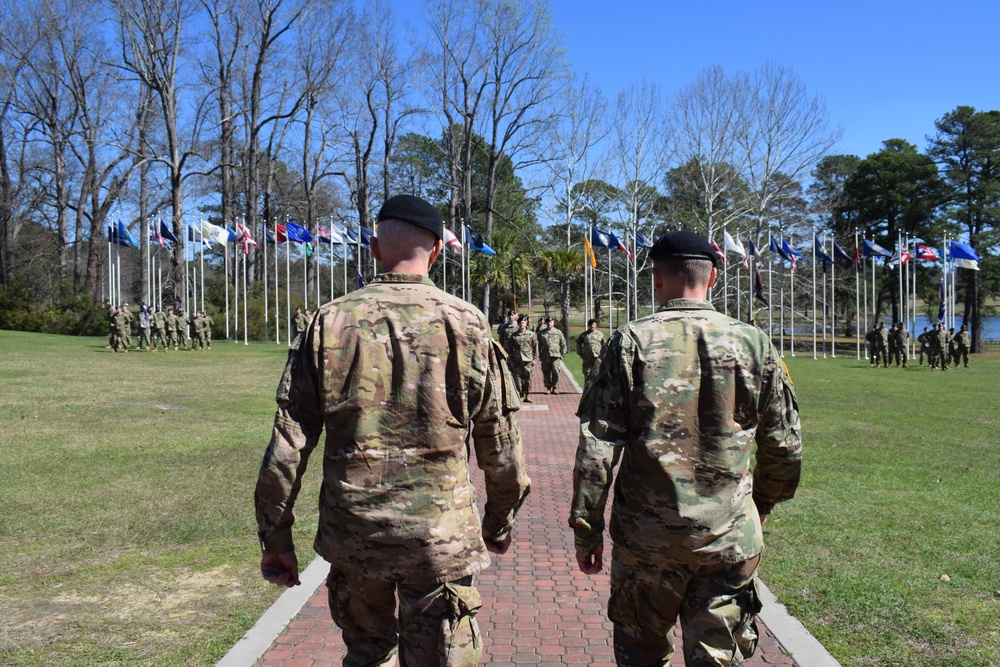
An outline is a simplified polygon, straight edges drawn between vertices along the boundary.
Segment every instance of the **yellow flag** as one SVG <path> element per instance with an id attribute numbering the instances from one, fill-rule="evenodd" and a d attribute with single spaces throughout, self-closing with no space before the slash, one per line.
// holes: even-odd
<path id="1" fill-rule="evenodd" d="M 596 258 L 593 252 L 589 239 L 586 237 L 584 238 L 585 250 L 587 257 L 589 257 L 592 268 L 597 268 Z"/>

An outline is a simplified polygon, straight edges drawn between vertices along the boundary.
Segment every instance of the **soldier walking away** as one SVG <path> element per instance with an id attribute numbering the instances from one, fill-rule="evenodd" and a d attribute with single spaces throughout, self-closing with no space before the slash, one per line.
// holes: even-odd
<path id="1" fill-rule="evenodd" d="M 443 246 L 443 222 L 435 207 L 416 196 L 402 195 L 388 199 L 378 214 L 378 234 L 371 239 L 371 251 L 385 271 L 370 284 L 322 306 L 304 335 L 295 337 L 277 392 L 278 407 L 271 439 L 262 462 L 254 498 L 262 548 L 261 569 L 264 579 L 281 586 L 298 585 L 298 566 L 292 538 L 293 508 L 309 457 L 325 432 L 319 526 L 313 547 L 332 564 L 327 583 L 331 613 L 347 646 L 346 666 L 395 664 L 429 667 L 478 665 L 483 639 L 474 616 L 482 604 L 472 576 L 490 565 L 489 552 L 502 553 L 509 548 L 515 515 L 530 488 L 515 413 L 519 406 L 510 387 L 512 381 L 487 318 L 476 307 L 437 288 L 427 275 Z M 470 450 L 485 475 L 486 509 L 480 522 L 469 470 Z"/>
<path id="2" fill-rule="evenodd" d="M 618 467 L 610 525 L 612 543 L 608 616 L 614 625 L 614 651 L 618 665 L 668 665 L 673 653 L 673 626 L 680 617 L 686 666 L 737 667 L 755 652 L 758 635 L 754 617 L 761 607 L 756 590 L 756 573 L 763 547 L 762 524 L 776 503 L 792 498 L 799 482 L 801 463 L 800 427 L 795 394 L 782 361 L 765 333 L 716 311 L 706 296 L 717 275 L 715 251 L 708 241 L 692 232 L 676 231 L 659 238 L 649 251 L 659 311 L 621 327 L 611 338 L 580 400 L 581 434 L 573 477 L 574 491 L 569 522 L 574 530 L 578 567 L 587 575 L 602 571 L 604 514 L 614 471 Z M 751 454 L 756 450 L 756 465 L 751 467 Z"/>
<path id="3" fill-rule="evenodd" d="M 919 356 L 919 366 L 923 366 L 925 355 L 927 356 L 929 366 L 931 362 L 930 354 L 931 346 L 930 342 L 931 332 L 929 327 L 924 327 L 923 333 L 918 336 L 917 340 L 920 345 Z"/>
<path id="4" fill-rule="evenodd" d="M 971 347 L 971 336 L 967 329 L 967 325 L 962 325 L 959 332 L 954 339 L 956 349 L 955 362 L 955 366 L 958 367 L 960 360 L 964 362 L 964 367 L 968 368 L 968 357 Z"/>
<path id="5" fill-rule="evenodd" d="M 177 332 L 180 349 L 188 350 L 189 328 L 190 321 L 185 311 L 179 307 L 177 317 Z"/>
<path id="6" fill-rule="evenodd" d="M 109 335 L 107 349 L 112 349 L 113 351 L 117 351 L 115 348 L 117 335 L 116 320 L 118 309 L 115 305 L 110 305 L 108 313 L 108 327 Z"/>
<path id="7" fill-rule="evenodd" d="M 876 340 L 877 359 L 876 366 L 878 366 L 878 360 L 881 360 L 882 368 L 888 368 L 889 362 L 889 357 L 888 353 L 889 347 L 889 331 L 885 326 L 884 321 L 880 321 L 878 325 L 877 332 L 878 336 Z"/>
<path id="8" fill-rule="evenodd" d="M 549 394 L 557 394 L 560 375 L 560 362 L 568 350 L 566 340 L 561 331 L 554 327 L 554 318 L 548 317 L 545 321 L 546 327 L 538 334 L 539 346 L 539 354 L 543 379 Z"/>
<path id="9" fill-rule="evenodd" d="M 168 346 L 167 325 L 167 318 L 165 313 L 158 306 L 152 316 L 153 326 L 153 339 L 151 349 L 155 352 L 158 346 L 165 352 Z"/>
<path id="10" fill-rule="evenodd" d="M 210 350 L 212 345 L 212 328 L 214 325 L 214 320 L 208 312 L 203 312 L 204 328 L 208 350 Z"/>
<path id="11" fill-rule="evenodd" d="M 908 346 L 909 334 L 908 330 L 904 328 L 900 322 L 895 322 L 894 329 L 890 334 L 890 338 L 893 342 L 894 359 L 896 367 L 907 368 L 908 354 Z"/>
<path id="12" fill-rule="evenodd" d="M 598 323 L 596 319 L 590 319 L 587 324 L 587 329 L 579 335 L 576 341 L 576 352 L 581 357 L 582 363 L 582 369 L 585 383 L 603 348 L 604 341 L 604 337 L 602 332 L 598 330 Z"/>
<path id="13" fill-rule="evenodd" d="M 203 312 L 196 311 L 192 322 L 193 334 L 191 346 L 191 351 L 200 350 L 205 350 L 207 346 L 205 331 L 205 322 Z"/>
<path id="14" fill-rule="evenodd" d="M 509 337 L 506 351 L 508 355 L 507 364 L 514 380 L 514 386 L 521 401 L 525 403 L 531 403 L 530 393 L 531 375 L 534 364 L 539 355 L 539 350 L 537 336 L 528 329 L 529 320 L 526 315 L 520 315 L 518 322 L 518 331 Z"/>
<path id="15" fill-rule="evenodd" d="M 877 367 L 879 362 L 878 357 L 878 343 L 880 336 L 876 325 L 866 333 L 865 339 L 868 345 L 868 356 L 870 363 L 870 367 Z"/>

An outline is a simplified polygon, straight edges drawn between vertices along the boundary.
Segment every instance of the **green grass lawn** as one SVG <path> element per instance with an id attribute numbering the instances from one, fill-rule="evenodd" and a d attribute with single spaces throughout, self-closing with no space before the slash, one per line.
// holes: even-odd
<path id="1" fill-rule="evenodd" d="M 0 611 L 0 665 L 210 665 L 219 658 L 281 592 L 259 579 L 251 489 L 270 429 L 274 391 L 286 353 L 285 346 L 217 341 L 211 353 L 110 353 L 105 340 L 0 332 Z M 805 466 L 798 498 L 779 507 L 766 527 L 768 547 L 761 573 L 769 586 L 844 665 L 969 666 L 1000 665 L 1000 558 L 995 547 L 1000 524 L 1000 396 L 997 392 L 1000 352 L 974 356 L 971 368 L 932 373 L 926 368 L 874 370 L 851 355 L 814 361 L 810 355 L 785 358 L 795 381 L 802 414 Z M 309 558 L 316 512 L 304 511 L 296 529 L 300 558 Z M 319 475 L 309 475 L 299 507 L 314 508 Z M 579 360 L 571 353 L 565 363 L 579 378 Z"/>

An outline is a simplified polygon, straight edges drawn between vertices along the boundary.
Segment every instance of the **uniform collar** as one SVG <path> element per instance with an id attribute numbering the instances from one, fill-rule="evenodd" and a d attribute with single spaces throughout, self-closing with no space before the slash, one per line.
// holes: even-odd
<path id="1" fill-rule="evenodd" d="M 716 310 L 712 303 L 708 300 L 696 299 L 679 298 L 669 300 L 660 306 L 659 311 L 668 310 L 678 310 L 682 309 L 689 310 Z"/>
<path id="2" fill-rule="evenodd" d="M 427 275 L 415 274 L 388 273 L 384 273 L 377 275 L 373 282 L 394 283 L 420 283 L 434 286 L 433 282 Z"/>

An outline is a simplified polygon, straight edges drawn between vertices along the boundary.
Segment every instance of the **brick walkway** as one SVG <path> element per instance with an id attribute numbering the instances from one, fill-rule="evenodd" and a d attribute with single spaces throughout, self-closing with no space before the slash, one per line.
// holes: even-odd
<path id="1" fill-rule="evenodd" d="M 579 423 L 574 414 L 580 397 L 564 378 L 559 395 L 545 395 L 539 372 L 535 372 L 533 402 L 518 414 L 533 489 L 518 515 L 512 548 L 503 556 L 493 555 L 493 566 L 475 578 L 485 604 L 477 617 L 485 640 L 484 666 L 503 667 L 518 665 L 558 666 L 565 665 L 614 665 L 610 622 L 606 617 L 610 540 L 606 537 L 605 571 L 590 577 L 579 572 L 575 564 L 572 533 L 566 524 L 572 486 L 571 477 Z M 340 664 L 345 652 L 339 630 L 331 621 L 327 606 L 325 585 L 321 585 L 257 663 L 258 667 L 316 667 Z M 758 618 L 762 635 L 757 652 L 746 667 L 797 665 Z M 680 636 L 678 632 L 677 652 L 671 665 L 683 665 Z M 481 474 L 476 474 L 477 488 L 482 489 Z"/>

